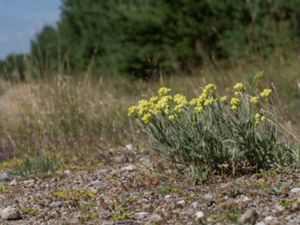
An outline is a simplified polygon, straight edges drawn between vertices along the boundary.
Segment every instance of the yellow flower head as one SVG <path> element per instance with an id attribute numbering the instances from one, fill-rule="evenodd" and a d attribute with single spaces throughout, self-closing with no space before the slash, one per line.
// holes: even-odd
<path id="1" fill-rule="evenodd" d="M 268 98 L 270 95 L 272 91 L 271 89 L 264 89 L 260 94 L 261 98 L 262 97 Z"/>
<path id="2" fill-rule="evenodd" d="M 176 104 L 187 105 L 188 105 L 188 102 L 185 96 L 180 94 L 176 94 L 174 97 L 174 101 Z"/>
<path id="3" fill-rule="evenodd" d="M 254 119 L 255 117 L 255 121 L 254 126 L 256 127 L 260 125 L 261 121 L 261 115 L 258 113 L 256 113 Z"/>
<path id="4" fill-rule="evenodd" d="M 152 117 L 151 113 L 147 113 L 143 115 L 142 120 L 145 124 L 148 124 L 150 121 L 151 123 Z"/>
<path id="5" fill-rule="evenodd" d="M 182 111 L 183 113 L 184 105 L 176 105 L 174 108 L 175 113 L 180 114 Z"/>
<path id="6" fill-rule="evenodd" d="M 140 100 L 137 108 L 138 112 L 138 115 L 141 116 L 146 112 L 150 110 L 152 106 L 153 105 L 149 102 L 145 100 Z"/>
<path id="7" fill-rule="evenodd" d="M 230 107 L 232 108 L 231 109 L 235 111 L 239 108 L 235 105 L 234 105 Z"/>
<path id="8" fill-rule="evenodd" d="M 241 103 L 239 99 L 237 98 L 231 98 L 231 100 L 230 104 L 233 106 L 239 106 Z"/>
<path id="9" fill-rule="evenodd" d="M 174 115 L 169 115 L 168 118 L 170 121 L 174 121 L 175 117 Z"/>
<path id="10" fill-rule="evenodd" d="M 192 99 L 191 101 L 190 99 L 189 105 L 192 106 L 196 106 L 198 101 L 196 100 L 198 99 Z"/>
<path id="11" fill-rule="evenodd" d="M 257 96 L 253 97 L 251 97 L 250 100 L 251 103 L 256 104 L 259 102 L 259 97 Z"/>
<path id="12" fill-rule="evenodd" d="M 133 116 L 137 116 L 136 115 L 138 111 L 138 107 L 136 106 L 132 106 L 128 108 L 128 115 L 129 117 Z"/>
<path id="13" fill-rule="evenodd" d="M 211 97 L 210 99 L 206 99 L 203 105 L 207 107 L 212 105 L 214 102 L 214 101 Z"/>
<path id="14" fill-rule="evenodd" d="M 241 83 L 236 83 L 233 88 L 234 88 L 234 91 L 237 92 L 241 92 L 246 90 L 245 86 Z"/>
<path id="15" fill-rule="evenodd" d="M 156 96 L 152 97 L 151 96 L 150 101 L 151 103 L 156 104 L 157 103 L 159 98 Z"/>
<path id="16" fill-rule="evenodd" d="M 200 113 L 203 111 L 203 107 L 199 106 L 198 106 L 194 108 L 195 112 Z"/>
<path id="17" fill-rule="evenodd" d="M 164 96 L 168 94 L 171 90 L 170 88 L 169 88 L 164 87 L 160 88 L 158 92 L 159 96 Z"/>
<path id="18" fill-rule="evenodd" d="M 221 102 L 226 102 L 228 99 L 228 97 L 226 96 L 222 96 L 220 99 Z"/>

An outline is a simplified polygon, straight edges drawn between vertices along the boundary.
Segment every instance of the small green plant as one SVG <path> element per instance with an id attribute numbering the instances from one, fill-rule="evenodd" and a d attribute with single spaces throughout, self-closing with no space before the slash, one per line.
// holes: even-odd
<path id="1" fill-rule="evenodd" d="M 53 198 L 58 200 L 67 201 L 68 201 L 70 205 L 78 207 L 78 206 L 82 209 L 84 209 L 84 207 L 82 203 L 82 201 L 94 201 L 96 197 L 96 193 L 94 192 L 84 190 L 70 189 L 66 189 L 68 190 L 58 191 L 53 193 Z M 91 208 L 90 206 L 92 205 L 86 205 L 86 207 L 90 209 Z"/>
<path id="2" fill-rule="evenodd" d="M 280 131 L 277 123 L 274 105 L 271 96 L 272 90 L 268 88 L 259 93 L 255 92 L 252 96 L 246 92 L 246 87 L 241 83 L 236 83 L 233 88 L 233 93 L 229 96 L 218 96 L 216 92 L 217 87 L 213 84 L 208 84 L 203 90 L 202 94 L 197 98 L 189 100 L 181 94 L 177 94 L 173 96 L 169 94 L 171 89 L 163 87 L 158 92 L 158 96 L 151 97 L 149 100 L 141 100 L 137 106 L 133 106 L 129 108 L 128 115 L 135 118 L 141 128 L 147 135 L 153 147 L 162 155 L 182 167 L 189 168 L 192 173 L 223 173 L 227 170 L 228 173 L 242 172 L 246 169 L 256 171 L 263 169 L 268 169 L 289 164 L 293 162 L 293 152 L 288 145 L 279 143 L 278 135 Z"/>
<path id="3" fill-rule="evenodd" d="M 38 214 L 38 210 L 35 208 L 25 207 L 23 207 L 19 210 L 21 210 L 23 214 L 28 214 L 29 215 L 36 216 Z"/>
<path id="4" fill-rule="evenodd" d="M 40 176 L 55 172 L 58 169 L 59 165 L 59 157 L 55 155 L 45 155 L 47 156 L 42 156 L 24 159 L 20 165 L 17 169 L 19 174 L 24 177 L 32 175 L 38 175 Z"/>
<path id="5" fill-rule="evenodd" d="M 112 218 L 113 222 L 119 222 L 124 221 L 128 219 L 134 219 L 134 216 L 130 214 L 127 212 L 127 208 L 120 206 L 121 207 L 117 207 L 112 213 Z"/>
<path id="6" fill-rule="evenodd" d="M 181 191 L 176 187 L 172 185 L 161 185 L 156 188 L 156 192 L 160 195 L 163 196 L 167 195 L 171 193 L 177 193 Z"/>
<path id="7" fill-rule="evenodd" d="M 3 193 L 7 192 L 10 188 L 10 187 L 6 185 L 0 184 L 0 194 Z"/>
<path id="8" fill-rule="evenodd" d="M 84 222 L 94 219 L 100 218 L 99 217 L 99 213 L 97 212 L 89 212 L 91 213 L 86 213 L 81 215 L 80 218 L 81 221 Z"/>

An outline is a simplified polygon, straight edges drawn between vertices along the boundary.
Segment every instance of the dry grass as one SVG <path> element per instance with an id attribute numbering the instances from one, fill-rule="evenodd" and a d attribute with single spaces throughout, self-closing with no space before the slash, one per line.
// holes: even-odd
<path id="1" fill-rule="evenodd" d="M 80 158 L 89 158 L 89 155 L 93 156 L 113 147 L 132 143 L 143 146 L 147 143 L 137 132 L 127 117 L 127 107 L 135 103 L 140 99 L 153 95 L 160 86 L 169 86 L 176 92 L 180 92 L 190 97 L 198 95 L 204 83 L 213 82 L 217 84 L 222 93 L 236 81 L 243 81 L 248 82 L 257 71 L 266 70 L 268 75 L 262 82 L 261 86 L 275 85 L 279 98 L 280 110 L 291 127 L 300 127 L 299 119 L 300 115 L 300 91 L 299 87 L 300 79 L 300 68 L 297 58 L 290 61 L 286 60 L 251 64 L 241 64 L 231 69 L 226 69 L 222 66 L 216 65 L 204 68 L 193 76 L 179 75 L 168 77 L 161 77 L 157 79 L 148 81 L 136 81 L 114 77 L 103 77 L 97 80 L 85 75 L 84 79 L 76 77 L 59 76 L 49 81 L 27 81 L 27 83 L 11 84 L 0 80 L 0 144 L 0 152 L 13 151 L 21 157 L 46 155 L 50 153 L 61 155 L 63 159 Z"/>

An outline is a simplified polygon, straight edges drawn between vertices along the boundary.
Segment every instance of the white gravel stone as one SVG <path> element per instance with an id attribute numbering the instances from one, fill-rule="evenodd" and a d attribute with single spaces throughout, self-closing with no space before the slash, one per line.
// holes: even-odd
<path id="1" fill-rule="evenodd" d="M 119 170 L 122 172 L 131 172 L 135 170 L 136 170 L 136 166 L 135 166 L 131 164 L 130 165 L 123 167 Z"/>
<path id="2" fill-rule="evenodd" d="M 21 219 L 21 212 L 17 209 L 13 207 L 9 206 L 10 207 L 5 208 L 0 211 L 0 215 L 3 220 L 17 220 Z"/>
<path id="3" fill-rule="evenodd" d="M 198 211 L 195 213 L 195 217 L 197 220 L 201 220 L 205 215 L 203 211 Z"/>
<path id="4" fill-rule="evenodd" d="M 293 188 L 292 190 L 291 188 L 291 193 L 296 193 L 296 194 L 300 193 L 300 188 Z"/>

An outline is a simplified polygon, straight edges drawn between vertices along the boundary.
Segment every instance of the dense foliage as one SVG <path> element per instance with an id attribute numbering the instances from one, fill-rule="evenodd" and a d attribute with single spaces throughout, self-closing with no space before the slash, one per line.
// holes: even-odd
<path id="1" fill-rule="evenodd" d="M 231 58 L 244 58 L 248 59 L 254 56 L 269 56 L 276 50 L 288 50 L 294 48 L 300 37 L 300 25 L 298 19 L 300 15 L 300 1 L 288 0 L 234 0 L 199 0 L 113 0 L 109 1 L 101 0 L 63 0 L 61 19 L 56 28 L 47 26 L 38 34 L 32 44 L 32 53 L 34 62 L 38 64 L 39 70 L 59 69 L 84 70 L 89 66 L 99 74 L 132 74 L 140 76 L 149 76 L 163 72 L 183 71 L 188 73 L 199 66 L 206 59 Z"/>

